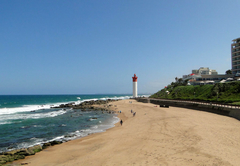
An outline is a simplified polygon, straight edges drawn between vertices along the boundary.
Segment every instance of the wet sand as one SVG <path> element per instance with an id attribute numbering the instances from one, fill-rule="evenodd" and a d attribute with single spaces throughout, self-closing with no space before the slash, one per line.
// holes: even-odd
<path id="1" fill-rule="evenodd" d="M 232 165 L 236 166 L 240 166 L 240 121 L 232 118 L 206 112 L 174 107 L 164 108 L 148 103 L 140 103 L 133 100 L 124 100 L 111 103 L 117 106 L 117 110 L 122 112 L 118 117 L 123 120 L 123 126 L 117 123 L 115 127 L 108 130 L 106 132 L 93 134 L 83 138 L 75 140 L 48 148 L 40 152 L 33 156 L 30 156 L 25 159 L 14 162 L 16 164 L 27 163 L 28 166 L 119 166 L 150 166 L 154 165 L 169 166 L 228 166 Z M 131 112 L 131 109 L 137 114 L 134 118 Z"/>

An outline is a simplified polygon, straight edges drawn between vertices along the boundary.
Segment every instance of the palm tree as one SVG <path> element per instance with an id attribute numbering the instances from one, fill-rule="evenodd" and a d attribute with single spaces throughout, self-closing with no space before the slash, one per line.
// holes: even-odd
<path id="1" fill-rule="evenodd" d="M 177 82 L 178 81 L 178 77 L 175 77 L 175 81 Z"/>

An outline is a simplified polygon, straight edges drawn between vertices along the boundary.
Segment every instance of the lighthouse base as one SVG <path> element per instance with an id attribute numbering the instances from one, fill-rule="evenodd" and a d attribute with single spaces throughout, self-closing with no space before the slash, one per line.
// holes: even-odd
<path id="1" fill-rule="evenodd" d="M 137 82 L 133 82 L 133 98 L 136 98 L 137 96 Z"/>

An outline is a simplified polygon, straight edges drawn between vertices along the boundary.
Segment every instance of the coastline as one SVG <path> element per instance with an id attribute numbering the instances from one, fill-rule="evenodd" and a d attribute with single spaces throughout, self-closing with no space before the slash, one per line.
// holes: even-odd
<path id="1" fill-rule="evenodd" d="M 96 136 L 97 135 L 108 131 L 116 127 L 119 127 L 120 125 L 119 121 L 122 120 L 124 121 L 128 119 L 124 114 L 125 113 L 120 113 L 120 112 L 115 110 L 118 108 L 111 107 L 113 108 L 106 107 L 106 105 L 100 105 L 93 102 L 95 101 L 91 100 L 90 101 L 91 105 L 85 105 L 81 108 L 83 109 L 87 109 L 91 107 L 91 109 L 109 111 L 113 113 L 114 112 L 118 118 L 119 119 L 117 123 L 114 124 L 114 126 L 109 128 L 104 131 L 100 132 L 91 133 L 86 136 L 70 140 L 66 142 L 57 142 L 53 145 L 49 144 L 46 148 L 41 149 L 41 151 L 30 156 L 25 156 L 25 158 L 24 159 L 20 159 L 12 162 L 6 163 L 7 165 L 16 166 L 23 165 L 27 165 L 31 164 L 31 162 L 27 162 L 27 159 L 31 158 L 35 156 L 40 152 L 50 150 L 50 148 L 54 148 L 57 145 L 61 145 L 69 143 L 75 144 L 75 142 L 80 141 L 80 142 L 86 140 L 84 139 L 89 139 Z M 67 106 L 72 106 L 68 103 L 66 104 L 61 104 L 62 108 L 64 108 Z M 111 100 L 107 100 L 111 103 L 116 102 L 120 100 L 116 100 L 110 99 Z M 52 141 L 54 144 L 55 142 L 56 141 Z M 55 108 L 60 108 L 59 106 Z M 47 144 L 50 143 L 49 141 Z M 101 101 L 103 101 L 102 100 L 98 100 Z M 103 100 L 104 103 L 105 104 L 107 104 L 104 102 Z M 38 165 L 40 166 L 42 164 Z M 128 98 L 127 100 L 129 100 Z M 111 105 L 113 104 L 109 104 Z M 31 146 L 30 148 L 32 148 Z M 94 103 L 91 103 L 92 102 Z"/>
<path id="2" fill-rule="evenodd" d="M 117 101 L 119 100 L 117 99 L 109 99 L 105 100 L 90 100 L 79 103 L 81 104 L 70 103 L 62 104 L 58 106 L 50 107 L 54 109 L 56 108 L 60 108 L 65 111 L 68 110 L 74 110 L 76 111 L 72 111 L 73 114 L 77 112 L 76 110 L 81 110 L 82 111 L 80 115 L 82 116 L 84 112 L 91 112 L 94 114 L 90 114 L 88 121 L 94 121 L 103 117 L 107 117 L 105 120 L 101 121 L 98 120 L 99 123 L 91 124 L 90 123 L 89 128 L 84 129 L 75 131 L 76 132 L 69 133 L 66 135 L 58 136 L 54 138 L 44 142 L 40 141 L 40 142 L 23 147 L 13 148 L 11 149 L 9 148 L 4 151 L 0 151 L 0 166 L 7 163 L 21 159 L 23 159 L 28 156 L 34 155 L 39 152 L 51 146 L 53 146 L 67 142 L 72 140 L 79 139 L 92 134 L 97 133 L 103 132 L 110 128 L 114 127 L 114 124 L 118 122 L 119 120 L 116 113 L 116 108 L 115 108 L 108 102 Z M 98 116 L 96 117 L 95 118 L 96 113 Z M 71 117 L 73 117 L 70 112 Z M 82 119 L 80 120 L 86 120 L 84 119 L 80 118 Z M 33 125 L 36 126 L 38 125 Z"/>
<path id="3" fill-rule="evenodd" d="M 124 94 L 112 95 L 103 94 L 99 95 L 95 95 L 11 95 L 1 96 L 0 106 L 2 106 L 0 109 L 0 155 L 3 153 L 18 149 L 23 149 L 55 140 L 59 140 L 64 142 L 77 137 L 82 137 L 94 132 L 99 132 L 114 125 L 113 121 L 117 121 L 117 118 L 113 118 L 112 122 L 106 119 L 111 119 L 112 115 L 108 114 L 104 109 L 98 113 L 94 110 L 86 106 L 81 107 L 81 104 L 89 103 L 92 101 L 104 101 L 124 99 L 128 99 L 132 97 Z M 65 105 L 70 103 L 71 108 L 51 108 L 53 107 L 57 107 L 61 105 Z M 1 155 L 0 157 L 0 164 L 4 161 L 12 161 L 12 157 L 8 159 L 1 159 Z M 73 108 L 79 106 L 82 108 Z M 89 118 L 94 117 L 94 120 Z M 100 113 L 104 111 L 104 114 Z M 19 158 L 17 157 L 13 159 Z"/>
<path id="4" fill-rule="evenodd" d="M 37 166 L 48 165 L 122 165 L 199 165 L 203 164 L 208 165 L 239 165 L 240 161 L 238 155 L 240 152 L 240 142 L 239 144 L 240 134 L 237 132 L 240 128 L 240 121 L 229 117 L 189 109 L 172 107 L 168 108 L 161 108 L 150 103 L 139 103 L 132 99 L 112 102 L 122 113 L 118 114 L 119 119 L 123 119 L 123 126 L 116 122 L 115 127 L 109 129 L 105 132 L 97 133 L 78 139 L 70 141 L 60 145 L 50 147 L 38 153 L 34 156 L 29 156 L 24 159 L 13 162 L 12 165 L 19 165 L 24 164 Z M 131 110 L 138 112 L 134 118 L 132 115 Z"/>

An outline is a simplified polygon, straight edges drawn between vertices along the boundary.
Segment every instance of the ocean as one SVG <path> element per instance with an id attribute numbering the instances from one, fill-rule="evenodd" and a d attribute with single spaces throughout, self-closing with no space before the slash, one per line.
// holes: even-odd
<path id="1" fill-rule="evenodd" d="M 119 121 L 116 114 L 101 113 L 103 111 L 92 111 L 94 110 L 83 111 L 80 109 L 74 109 L 50 108 L 61 104 L 72 103 L 79 104 L 85 101 L 94 100 L 119 99 L 128 99 L 132 97 L 131 95 L 102 95 L 0 95 L 0 152 L 10 151 L 11 150 L 30 147 L 39 144 L 55 140 L 68 141 L 74 139 L 83 137 L 93 133 L 102 132 L 109 128 L 114 127 L 114 124 Z"/>

